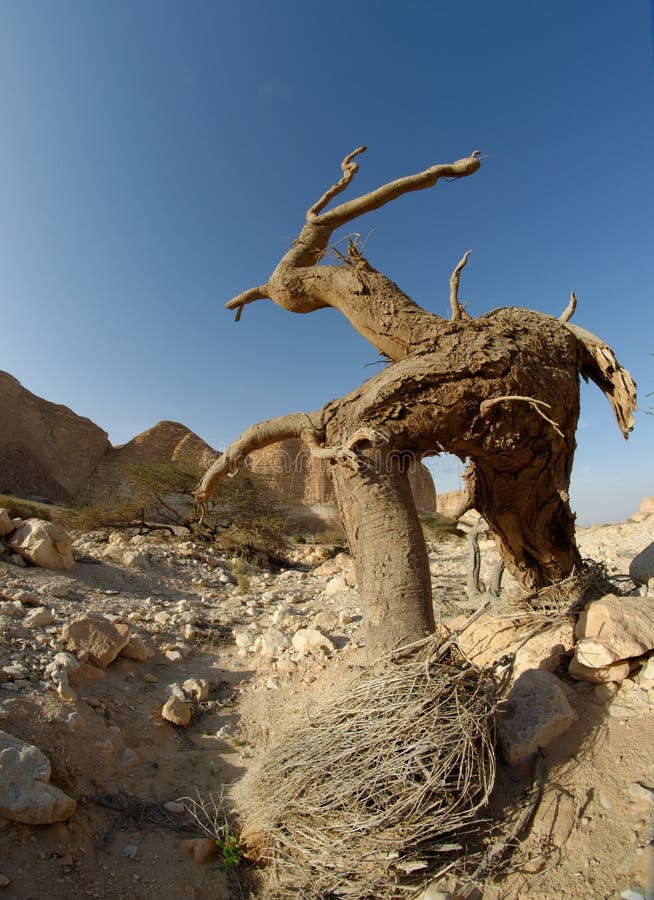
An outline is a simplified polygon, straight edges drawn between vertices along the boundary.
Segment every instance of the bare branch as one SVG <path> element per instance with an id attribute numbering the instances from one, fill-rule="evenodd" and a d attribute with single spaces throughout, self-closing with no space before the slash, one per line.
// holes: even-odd
<path id="1" fill-rule="evenodd" d="M 567 323 L 572 317 L 576 309 L 577 303 L 577 299 L 573 290 L 571 293 L 569 302 L 567 306 L 558 319 L 563 323 Z"/>
<path id="2" fill-rule="evenodd" d="M 516 395 L 506 395 L 501 397 L 485 400 L 480 405 L 480 412 L 483 417 L 491 406 L 504 401 L 521 401 L 529 403 L 538 415 L 539 415 L 552 426 L 555 431 L 560 437 L 564 438 L 564 434 L 560 429 L 559 425 L 551 419 L 547 417 L 540 407 L 551 408 L 549 403 L 529 397 Z"/>
<path id="3" fill-rule="evenodd" d="M 342 178 L 328 189 L 322 196 L 307 212 L 306 217 L 307 221 L 314 219 L 328 204 L 332 199 L 346 189 L 359 169 L 359 164 L 353 161 L 354 157 L 366 151 L 367 147 L 364 145 L 357 148 L 345 157 L 340 167 L 344 173 Z"/>
<path id="4" fill-rule="evenodd" d="M 233 298 L 224 305 L 228 309 L 237 309 L 236 322 L 240 319 L 243 307 L 248 304 L 260 299 L 267 299 L 269 296 L 267 285 L 262 285 L 251 288 L 245 291 Z"/>
<path id="5" fill-rule="evenodd" d="M 319 435 L 322 429 L 322 411 L 313 414 L 297 413 L 279 417 L 259 423 L 247 429 L 209 468 L 193 493 L 199 506 L 209 499 L 219 482 L 229 475 L 234 475 L 250 452 L 290 438 L 300 438 L 311 448 L 319 445 Z"/>
<path id="6" fill-rule="evenodd" d="M 477 171 L 481 164 L 479 158 L 480 151 L 476 150 L 469 157 L 458 160 L 451 164 L 442 164 L 433 166 L 420 173 L 409 175 L 388 183 L 367 194 L 342 204 L 316 217 L 315 223 L 334 229 L 343 225 L 364 214 L 377 209 L 408 192 L 425 189 L 434 186 L 441 177 L 456 178 L 468 176 Z"/>
<path id="7" fill-rule="evenodd" d="M 635 424 L 633 413 L 637 410 L 636 385 L 629 372 L 620 365 L 612 349 L 598 337 L 584 329 L 566 322 L 566 326 L 578 338 L 584 350 L 581 373 L 585 379 L 590 378 L 604 393 L 612 407 L 619 427 L 626 440 Z"/>
<path id="8" fill-rule="evenodd" d="M 458 290 L 460 277 L 460 273 L 467 263 L 471 250 L 468 250 L 464 255 L 455 268 L 450 279 L 450 291 L 451 319 L 455 320 L 459 319 L 463 316 L 470 318 L 459 302 L 458 297 Z"/>

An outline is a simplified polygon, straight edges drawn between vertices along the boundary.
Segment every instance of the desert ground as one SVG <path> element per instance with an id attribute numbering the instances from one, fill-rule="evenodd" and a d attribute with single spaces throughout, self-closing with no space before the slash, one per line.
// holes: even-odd
<path id="1" fill-rule="evenodd" d="M 265 759 L 270 747 L 294 720 L 313 715 L 366 666 L 352 559 L 337 548 L 308 542 L 292 546 L 285 567 L 252 565 L 189 537 L 158 534 L 140 535 L 102 529 L 74 535 L 75 567 L 67 573 L 0 562 L 0 729 L 40 749 L 52 763 L 51 783 L 75 801 L 75 811 L 66 821 L 36 825 L 0 819 L 0 891 L 10 900 L 39 900 L 54 897 L 215 900 L 276 895 L 265 866 L 255 865 L 242 854 L 229 795 L 233 786 Z M 476 895 L 488 898 L 654 898 L 654 667 L 647 652 L 632 663 L 630 675 L 620 684 L 590 684 L 568 677 L 569 648 L 563 648 L 555 671 L 574 710 L 575 722 L 544 749 L 543 791 L 535 813 L 501 870 L 483 880 Z M 54 657 L 66 649 L 65 626 L 90 614 L 129 628 L 136 650 L 101 667 L 82 661 L 63 685 Z M 654 517 L 639 517 L 624 523 L 577 529 L 582 556 L 601 562 L 620 590 L 637 590 L 628 577 L 630 561 L 652 541 Z M 464 536 L 429 542 L 436 614 L 445 633 L 471 615 L 464 584 L 468 547 Z M 501 757 L 489 814 L 498 818 L 524 803 L 532 782 L 532 761 L 510 767 Z M 208 837 L 187 809 L 214 801 L 222 850 L 201 863 L 200 844 L 183 843 Z M 496 638 L 514 617 L 509 605 L 490 608 L 474 627 Z M 162 708 L 173 694 L 191 712 L 188 725 L 177 725 L 162 716 Z M 426 899 L 455 896 L 453 882 L 446 879 L 419 894 Z M 492 539 L 482 541 L 482 578 L 487 578 L 496 556 Z M 501 639 L 484 650 L 492 658 L 505 652 Z"/>

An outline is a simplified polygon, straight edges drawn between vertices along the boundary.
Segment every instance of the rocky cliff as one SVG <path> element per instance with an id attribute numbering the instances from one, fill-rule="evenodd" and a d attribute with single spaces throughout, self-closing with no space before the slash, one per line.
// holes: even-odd
<path id="1" fill-rule="evenodd" d="M 67 502 L 81 490 L 100 461 L 111 447 L 106 432 L 86 418 L 79 416 L 67 407 L 39 398 L 23 387 L 17 379 L 5 372 L 0 372 L 0 492 L 40 497 L 56 502 Z"/>
<path id="2" fill-rule="evenodd" d="M 0 492 L 45 498 L 57 502 L 66 502 L 81 495 L 87 499 L 106 486 L 117 486 L 126 480 L 125 467 L 132 463 L 185 463 L 203 472 L 219 454 L 183 424 L 169 421 L 160 422 L 123 445 L 113 447 L 104 431 L 88 419 L 79 416 L 66 407 L 39 398 L 29 392 L 11 375 L 0 372 Z M 250 455 L 247 466 L 259 477 L 266 490 L 283 506 L 334 515 L 336 506 L 329 466 L 326 462 L 312 459 L 299 441 L 286 441 Z M 420 465 L 409 475 L 419 511 L 435 512 L 436 496 L 431 476 L 424 466 Z"/>
<path id="3" fill-rule="evenodd" d="M 205 470 L 219 454 L 197 435 L 182 424 L 170 421 L 163 421 L 138 435 L 126 444 L 114 447 L 110 447 L 89 480 L 87 492 L 92 495 L 97 489 L 125 481 L 125 469 L 129 464 L 136 463 L 161 464 L 175 462 L 195 468 L 200 472 Z"/>
<path id="4" fill-rule="evenodd" d="M 272 495 L 290 507 L 310 507 L 317 511 L 323 506 L 335 511 L 336 503 L 328 461 L 312 459 L 300 440 L 287 440 L 252 453 L 248 459 L 248 468 L 262 479 Z M 410 480 L 414 497 L 419 511 L 433 513 L 436 509 L 436 494 L 431 474 L 420 464 L 410 472 Z"/>

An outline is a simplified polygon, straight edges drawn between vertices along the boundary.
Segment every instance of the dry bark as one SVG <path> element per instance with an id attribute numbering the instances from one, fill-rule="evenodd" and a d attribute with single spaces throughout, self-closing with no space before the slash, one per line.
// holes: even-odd
<path id="1" fill-rule="evenodd" d="M 628 372 L 621 367 L 610 348 L 595 336 L 569 323 L 576 297 L 559 319 L 525 309 L 501 308 L 472 320 L 458 300 L 459 278 L 470 251 L 455 268 L 450 283 L 451 320 L 428 313 L 367 262 L 352 239 L 343 266 L 320 265 L 335 229 L 411 191 L 434 186 L 440 178 L 464 178 L 480 168 L 478 154 L 390 182 L 374 191 L 326 211 L 325 207 L 350 184 L 359 166 L 353 159 L 366 148 L 357 148 L 342 164 L 343 176 L 308 210 L 304 227 L 265 285 L 250 289 L 227 303 L 227 308 L 239 310 L 258 299 L 269 298 L 289 311 L 303 313 L 330 306 L 344 313 L 355 329 L 393 363 L 348 395 L 310 414 L 298 413 L 251 427 L 208 471 L 196 491 L 200 504 L 249 452 L 288 437 L 300 437 L 314 455 L 333 460 L 333 476 L 342 519 L 357 566 L 371 660 L 404 640 L 416 640 L 433 629 L 430 576 L 424 540 L 407 480 L 407 468 L 424 455 L 447 451 L 470 461 L 468 504 L 481 512 L 495 535 L 505 564 L 526 588 L 533 589 L 568 575 L 580 563 L 568 495 L 579 409 L 579 375 L 593 380 L 608 397 L 625 438 L 632 428 L 636 388 Z"/>

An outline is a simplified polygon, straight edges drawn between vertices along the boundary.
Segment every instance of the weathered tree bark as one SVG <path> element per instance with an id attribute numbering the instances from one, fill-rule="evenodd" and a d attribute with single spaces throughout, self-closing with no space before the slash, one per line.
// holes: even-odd
<path id="1" fill-rule="evenodd" d="M 426 312 L 366 261 L 352 238 L 342 266 L 320 265 L 335 229 L 405 193 L 433 186 L 441 178 L 464 178 L 480 168 L 478 154 L 393 181 L 368 194 L 324 212 L 329 202 L 349 185 L 359 166 L 353 159 L 366 148 L 360 148 L 343 160 L 343 177 L 308 210 L 304 228 L 265 284 L 246 291 L 226 304 L 240 315 L 245 305 L 267 297 L 289 311 L 303 313 L 330 306 L 342 312 L 356 329 L 393 363 L 353 392 L 313 413 L 298 413 L 260 424 L 248 430 L 205 475 L 196 492 L 200 505 L 250 451 L 288 437 L 301 437 L 313 455 L 332 460 L 337 501 L 356 565 L 365 617 L 368 655 L 373 660 L 398 643 L 418 639 L 433 629 L 430 575 L 424 539 L 406 477 L 407 465 L 424 455 L 447 451 L 469 461 L 469 505 L 479 509 L 493 531 L 506 566 L 526 588 L 533 589 L 566 576 L 580 563 L 568 495 L 579 409 L 579 375 L 594 380 L 609 399 L 625 438 L 634 425 L 635 385 L 607 345 L 593 335 L 568 323 L 577 300 L 573 297 L 559 319 L 524 309 L 502 308 L 472 320 L 458 299 L 459 281 L 469 250 L 454 270 L 450 282 L 450 321 Z"/>

